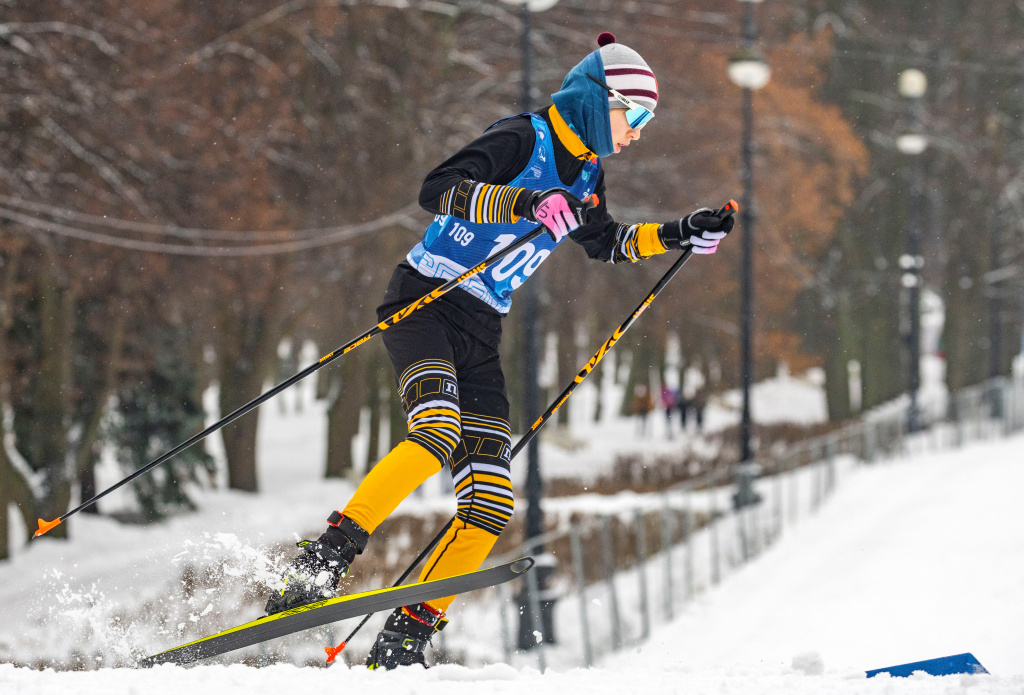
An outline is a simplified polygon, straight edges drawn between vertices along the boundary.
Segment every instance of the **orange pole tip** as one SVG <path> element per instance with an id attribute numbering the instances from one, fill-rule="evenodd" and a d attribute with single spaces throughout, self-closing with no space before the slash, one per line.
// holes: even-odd
<path id="1" fill-rule="evenodd" d="M 336 647 L 325 647 L 325 651 L 328 656 L 326 663 L 329 664 L 333 663 L 337 655 L 345 648 L 347 644 L 346 642 L 342 642 L 341 644 Z"/>
<path id="2" fill-rule="evenodd" d="M 730 199 L 725 209 L 732 212 L 738 212 L 739 208 L 738 203 L 734 199 Z"/>
<path id="3" fill-rule="evenodd" d="M 45 534 L 57 526 L 62 523 L 62 519 L 58 518 L 52 521 L 46 521 L 40 517 L 38 520 L 38 530 L 35 532 L 34 537 L 39 537 Z"/>

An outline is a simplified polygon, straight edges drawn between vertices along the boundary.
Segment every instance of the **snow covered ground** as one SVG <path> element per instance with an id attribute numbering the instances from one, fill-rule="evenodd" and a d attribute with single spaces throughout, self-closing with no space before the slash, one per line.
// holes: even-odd
<path id="1" fill-rule="evenodd" d="M 723 582 L 676 609 L 677 618 L 669 624 L 657 619 L 651 639 L 625 651 L 604 655 L 593 670 L 574 669 L 551 652 L 553 668 L 541 676 L 531 656 L 475 668 L 446 665 L 423 672 L 376 674 L 340 665 L 328 670 L 279 664 L 259 669 L 240 665 L 206 665 L 187 670 L 165 665 L 145 672 L 121 667 L 79 671 L 31 670 L 0 662 L 0 695 L 48 693 L 271 693 L 371 688 L 395 693 L 536 692 L 837 693 L 1024 693 L 1024 509 L 1016 500 L 1024 485 L 1024 438 L 1018 437 L 947 452 L 920 455 L 845 472 L 838 491 L 815 517 L 805 517 L 760 558 L 727 574 Z M 41 664 L 52 658 L 64 663 L 79 650 L 85 668 L 129 664 L 140 648 L 180 642 L 179 636 L 214 632 L 242 604 L 253 604 L 253 586 L 272 579 L 276 569 L 268 548 L 290 536 L 307 534 L 319 527 L 324 509 L 343 505 L 353 490 L 349 482 L 322 480 L 323 409 L 306 395 L 302 413 L 270 402 L 261 411 L 260 475 L 265 494 L 251 495 L 221 491 L 200 493 L 201 513 L 179 517 L 157 527 L 123 526 L 107 518 L 78 515 L 72 525 L 75 543 L 41 542 L 17 548 L 13 561 L 0 564 L 0 660 Z M 546 443 L 545 454 L 560 474 L 606 464 L 599 458 L 624 447 L 648 454 L 687 444 L 683 438 L 667 440 L 662 417 L 652 417 L 655 428 L 649 439 L 635 438 L 631 420 L 616 418 L 592 425 L 587 413 L 594 394 L 580 388 L 574 434 L 608 438 L 576 452 Z M 971 651 L 994 675 L 865 680 L 864 669 Z M 761 393 L 793 406 L 792 418 L 808 422 L 820 417 L 820 391 L 783 373 Z M 624 492 L 611 499 L 590 495 L 551 501 L 551 513 L 590 508 L 615 511 L 647 502 Z M 435 479 L 399 508 L 410 515 L 452 511 L 452 500 Z M 481 635 L 499 632 L 497 611 L 468 610 L 452 618 L 496 623 L 473 626 Z M 195 581 L 186 566 L 200 566 L 206 557 L 220 574 Z M 728 406 L 707 418 L 728 421 Z M 652 585 L 652 606 L 658 607 L 658 585 Z"/>
<path id="2" fill-rule="evenodd" d="M 623 456 L 676 456 L 691 450 L 705 456 L 714 454 L 702 440 L 692 436 L 678 436 L 678 415 L 674 413 L 671 427 L 676 436 L 670 438 L 664 412 L 659 405 L 648 417 L 646 435 L 640 436 L 637 418 L 619 418 L 618 411 L 624 397 L 624 387 L 611 380 L 615 356 L 613 352 L 604 360 L 611 363 L 600 372 L 603 406 L 601 421 L 595 422 L 593 417 L 597 401 L 597 383 L 585 382 L 576 390 L 567 405 L 570 415 L 571 437 L 548 437 L 553 431 L 541 435 L 543 470 L 546 477 L 556 477 L 590 479 L 609 472 L 617 458 Z M 811 425 L 828 421 L 828 410 L 821 376 L 816 369 L 799 376 L 790 375 L 783 367 L 777 375 L 753 385 L 751 399 L 752 418 L 759 424 L 789 423 Z M 705 432 L 715 432 L 740 423 L 742 396 L 740 390 L 732 390 L 710 398 L 705 412 L 704 427 Z M 512 471 L 520 477 L 519 483 L 525 481 L 525 465 Z M 689 433 L 694 432 L 692 415 Z M 559 392 L 564 384 L 558 384 Z"/>
<path id="3" fill-rule="evenodd" d="M 708 592 L 668 628 L 663 629 L 627 661 L 634 663 L 716 664 L 741 669 L 757 666 L 787 668 L 820 660 L 828 676 L 971 651 L 994 674 L 1017 677 L 1015 692 L 1024 692 L 1024 508 L 1017 497 L 1024 486 L 1024 436 L 1006 440 L 976 444 L 962 450 L 919 455 L 892 463 L 863 467 L 849 477 L 816 516 L 790 530 L 776 547 L 731 575 L 719 589 Z"/>
<path id="4" fill-rule="evenodd" d="M 1024 484 L 1024 436 L 974 444 L 962 450 L 928 454 L 856 469 L 817 515 L 788 530 L 779 543 L 686 606 L 672 623 L 657 627 L 648 643 L 603 658 L 593 670 L 554 668 L 542 675 L 533 666 L 496 664 L 474 669 L 447 665 L 424 672 L 373 673 L 339 666 L 328 670 L 280 665 L 259 669 L 243 666 L 159 667 L 153 670 L 107 669 L 85 672 L 34 671 L 0 664 L 0 694 L 99 693 L 193 694 L 243 692 L 251 694 L 369 688 L 394 693 L 531 692 L 784 693 L 971 693 L 1024 694 L 1024 508 L 1016 500 Z M 18 640 L 26 602 L 10 585 L 28 584 L 46 563 L 59 556 L 42 545 L 0 570 L 0 600 L 4 606 L 0 640 Z M 971 650 L 993 675 L 864 679 L 863 670 Z M 93 614 L 70 601 L 49 618 L 69 624 Z M 146 577 L 156 572 L 140 565 L 135 576 L 121 576 L 131 594 L 146 591 Z M 110 556 L 93 558 L 91 571 L 98 577 L 100 564 L 118 561 Z M 68 577 L 75 576 L 76 568 L 64 565 Z"/>
<path id="5" fill-rule="evenodd" d="M 343 507 L 355 489 L 349 481 L 324 479 L 327 422 L 325 401 L 315 401 L 313 381 L 308 379 L 259 407 L 258 478 L 262 494 L 257 496 L 221 491 L 194 493 L 202 513 L 172 520 L 170 534 L 160 529 L 145 529 L 145 537 L 194 538 L 198 531 L 237 533 L 244 540 L 264 533 L 267 541 L 308 533 L 321 525 L 326 510 Z M 618 416 L 624 388 L 613 381 L 615 352 L 604 359 L 610 368 L 602 371 L 603 415 L 599 422 L 594 420 L 598 383 L 584 382 L 566 405 L 570 415 L 570 431 L 549 438 L 541 434 L 544 478 L 575 478 L 585 481 L 610 472 L 619 456 L 682 456 L 687 450 L 707 448 L 708 444 L 694 433 L 692 422 L 688 435 L 680 433 L 678 420 L 672 421 L 674 435 L 670 439 L 663 411 L 657 410 L 650 414 L 646 436 L 639 436 L 636 418 Z M 821 382 L 812 376 L 792 376 L 782 370 L 777 376 L 754 385 L 751 411 L 756 422 L 814 424 L 828 419 Z M 428 480 L 419 491 L 399 507 L 398 513 L 455 512 L 447 473 Z M 709 401 L 706 413 L 706 431 L 716 431 L 739 422 L 739 391 L 731 391 Z M 80 527 L 79 537 L 123 533 L 117 525 L 80 514 L 68 522 L 73 532 Z M 107 451 L 96 471 L 99 490 L 114 484 L 126 474 Z M 98 505 L 104 513 L 134 508 L 132 493 L 127 486 L 105 497 Z M 224 489 L 227 480 L 222 441 L 218 432 L 203 441 L 218 465 L 218 484 Z M 20 517 L 12 510 L 10 514 L 14 555 L 26 551 L 26 533 Z M 366 459 L 369 414 L 364 412 L 362 428 L 353 445 L 355 460 Z M 208 425 L 217 420 L 217 392 L 211 388 L 204 396 Z M 525 483 L 526 466 L 524 456 L 513 463 L 512 476 L 519 490 Z M 304 351 L 306 361 L 315 359 L 316 349 L 307 345 Z M 81 550 L 67 548 L 72 557 Z"/>
<path id="6" fill-rule="evenodd" d="M 503 664 L 472 671 L 458 666 L 440 666 L 428 671 L 376 673 L 363 669 L 329 670 L 280 666 L 256 669 L 243 666 L 221 667 L 200 667 L 188 670 L 164 665 L 149 671 L 114 670 L 79 673 L 33 672 L 0 665 L 0 693 L 6 695 L 182 695 L 216 694 L 277 695 L 284 693 L 378 693 L 418 695 L 444 694 L 538 695 L 542 693 L 648 694 L 813 695 L 1017 695 L 1024 691 L 1024 677 L 964 676 L 865 679 L 861 673 L 817 675 L 796 670 L 756 665 L 738 668 L 682 668 L 673 664 L 646 664 L 642 666 L 626 663 L 613 668 L 540 673 L 532 669 L 517 670 Z"/>

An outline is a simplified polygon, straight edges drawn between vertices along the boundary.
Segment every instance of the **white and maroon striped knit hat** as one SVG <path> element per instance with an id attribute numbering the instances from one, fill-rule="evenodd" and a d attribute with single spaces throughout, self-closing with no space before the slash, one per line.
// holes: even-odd
<path id="1" fill-rule="evenodd" d="M 655 75 L 643 58 L 634 50 L 622 44 L 617 43 L 614 35 L 609 32 L 603 32 L 598 38 L 599 51 L 604 67 L 607 84 L 635 102 L 653 111 L 658 102 L 658 85 Z M 609 95 L 609 108 L 623 108 L 622 103 Z"/>

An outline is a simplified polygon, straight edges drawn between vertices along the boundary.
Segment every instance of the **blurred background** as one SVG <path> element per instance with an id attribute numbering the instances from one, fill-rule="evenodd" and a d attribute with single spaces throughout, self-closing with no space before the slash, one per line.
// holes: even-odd
<path id="1" fill-rule="evenodd" d="M 568 522 L 584 493 L 652 492 L 679 485 L 725 484 L 734 509 L 761 502 L 753 479 L 817 459 L 792 452 L 881 412 L 904 435 L 951 417 L 956 393 L 989 380 L 1024 375 L 1024 67 L 1024 10 L 1018 1 L 824 0 L 707 1 L 537 0 L 529 5 L 471 0 L 251 0 L 247 2 L 4 0 L 0 40 L 0 560 L 31 573 L 79 545 L 111 567 L 127 552 L 207 530 L 258 531 L 264 544 L 287 543 L 296 532 L 313 533 L 378 458 L 406 434 L 383 344 L 374 340 L 50 533 L 43 544 L 26 545 L 38 518 L 53 519 L 371 326 L 389 275 L 430 221 L 415 201 L 425 174 L 500 117 L 547 106 L 563 78 L 607 30 L 645 57 L 659 78 L 658 115 L 639 142 L 605 162 L 610 212 L 621 222 L 665 221 L 735 198 L 742 205 L 737 228 L 716 255 L 692 260 L 547 427 L 531 464 L 544 482 L 519 489 L 523 504 L 566 497 L 565 518 L 547 518 L 530 536 Z M 538 384 L 535 409 L 544 410 L 675 260 L 660 256 L 629 267 L 595 263 L 570 243 L 533 277 L 537 312 L 511 311 L 501 349 L 513 407 L 513 432 L 523 432 L 528 385 Z M 434 532 L 414 520 L 446 518 L 451 495 L 440 476 L 381 535 L 405 540 L 382 554 L 377 584 L 395 575 Z M 498 549 L 511 550 L 525 534 L 520 513 Z M 521 483 L 528 465 L 525 457 L 513 465 Z"/>

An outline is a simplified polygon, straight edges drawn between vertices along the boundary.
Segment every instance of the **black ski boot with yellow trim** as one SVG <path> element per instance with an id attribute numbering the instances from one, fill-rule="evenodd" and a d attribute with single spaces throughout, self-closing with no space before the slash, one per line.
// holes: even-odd
<path id="1" fill-rule="evenodd" d="M 361 554 L 370 535 L 354 521 L 335 511 L 328 519 L 329 528 L 317 541 L 302 540 L 297 544 L 302 552 L 288 566 L 283 577 L 285 584 L 283 589 L 269 598 L 265 610 L 268 616 L 308 603 L 332 597 L 340 579 L 348 575 L 351 563 L 356 555 Z"/>
<path id="2" fill-rule="evenodd" d="M 392 670 L 400 666 L 420 665 L 426 668 L 424 651 L 433 635 L 443 629 L 449 623 L 445 614 L 432 608 L 424 602 L 395 610 L 385 624 L 369 654 L 366 665 L 370 669 Z"/>

